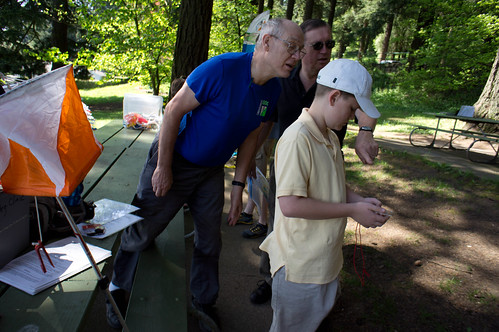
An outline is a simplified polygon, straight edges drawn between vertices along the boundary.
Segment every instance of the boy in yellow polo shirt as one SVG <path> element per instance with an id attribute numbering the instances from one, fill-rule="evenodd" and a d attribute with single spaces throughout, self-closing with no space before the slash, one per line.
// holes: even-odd
<path id="1" fill-rule="evenodd" d="M 337 277 L 343 265 L 342 245 L 348 216 L 365 227 L 380 227 L 389 219 L 380 201 L 374 198 L 365 198 L 351 191 L 345 183 L 344 163 L 338 138 L 331 129 L 341 129 L 353 117 L 358 107 L 371 118 L 378 118 L 380 114 L 370 99 L 372 79 L 366 69 L 356 61 L 340 59 L 331 62 L 320 71 L 317 80 L 318 85 L 314 101 L 309 109 L 305 108 L 299 118 L 284 133 L 277 145 L 275 155 L 276 181 L 276 204 L 274 229 L 261 245 L 261 249 L 269 253 L 273 279 L 272 296 L 273 320 L 270 331 L 315 331 L 333 307 L 338 287 Z"/>

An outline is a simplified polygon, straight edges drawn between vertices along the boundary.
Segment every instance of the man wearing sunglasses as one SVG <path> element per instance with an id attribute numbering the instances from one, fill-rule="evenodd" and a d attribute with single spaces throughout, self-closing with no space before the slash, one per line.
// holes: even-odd
<path id="1" fill-rule="evenodd" d="M 304 22 L 300 25 L 305 37 L 305 45 L 304 49 L 306 53 L 302 58 L 301 62 L 291 73 L 289 77 L 280 79 L 282 90 L 274 117 L 274 122 L 277 122 L 279 137 L 281 137 L 286 128 L 298 118 L 304 107 L 309 107 L 314 99 L 316 88 L 316 81 L 319 71 L 330 62 L 332 49 L 335 43 L 331 38 L 331 31 L 329 25 L 322 20 L 312 19 Z M 373 137 L 373 131 L 377 120 L 370 118 L 361 111 L 357 109 L 356 116 L 360 128 L 356 139 L 355 150 L 360 160 L 366 164 L 372 164 L 378 153 L 378 146 Z M 251 302 L 255 304 L 261 304 L 270 300 L 272 292 L 271 287 L 272 282 L 268 255 L 262 251 L 260 262 L 260 273 L 266 279 L 258 281 L 258 286 L 250 295 Z M 267 235 L 273 230 L 275 198 L 275 179 L 273 175 L 273 166 L 271 170 L 269 209 L 270 216 L 267 227 Z M 342 146 L 347 129 L 346 125 L 339 131 L 334 130 Z M 268 122 L 262 132 L 270 132 L 272 123 Z M 260 227 L 256 222 L 249 230 Z"/>

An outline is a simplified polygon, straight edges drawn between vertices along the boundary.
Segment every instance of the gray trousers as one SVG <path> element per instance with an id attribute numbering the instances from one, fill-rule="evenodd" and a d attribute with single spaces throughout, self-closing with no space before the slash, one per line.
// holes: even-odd
<path id="1" fill-rule="evenodd" d="M 270 332 L 312 332 L 316 331 L 333 307 L 337 298 L 339 286 L 337 279 L 327 284 L 317 284 L 295 283 L 286 280 L 285 266 L 276 272 L 273 280 L 271 305 L 273 310 L 273 318 Z"/>
<path id="2" fill-rule="evenodd" d="M 190 286 L 192 295 L 202 304 L 215 304 L 219 291 L 218 266 L 221 249 L 221 223 L 224 201 L 224 170 L 223 165 L 212 167 L 202 167 L 191 163 L 175 152 L 172 165 L 173 185 L 166 195 L 162 197 L 156 197 L 152 189 L 151 179 L 157 163 L 157 140 L 152 145 L 145 165 L 141 173 L 138 188 L 132 204 L 140 208 L 136 213 L 144 219 L 124 230 L 122 234 L 120 247 L 115 258 L 112 283 L 122 289 L 131 290 L 140 252 L 152 244 L 154 240 L 168 225 L 182 207 L 184 203 L 188 203 L 194 222 L 195 233 L 193 254 L 190 277 Z"/>

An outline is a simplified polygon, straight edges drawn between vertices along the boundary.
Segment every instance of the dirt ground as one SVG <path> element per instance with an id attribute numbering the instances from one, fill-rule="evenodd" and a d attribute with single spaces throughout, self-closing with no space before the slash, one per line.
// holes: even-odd
<path id="1" fill-rule="evenodd" d="M 349 219 L 344 248 L 344 268 L 341 275 L 342 293 L 339 303 L 335 306 L 330 327 L 334 331 L 499 331 L 499 275 L 498 202 L 499 192 L 498 182 L 481 180 L 470 175 L 460 174 L 447 167 L 430 167 L 419 158 L 382 150 L 376 166 L 364 166 L 349 172 L 346 177 L 361 179 L 353 184 L 352 188 L 364 195 L 377 197 L 394 213 L 387 224 L 381 228 L 356 230 L 356 223 Z M 361 287 L 362 270 L 369 275 Z M 353 156 L 347 158 L 347 165 L 351 164 Z"/>

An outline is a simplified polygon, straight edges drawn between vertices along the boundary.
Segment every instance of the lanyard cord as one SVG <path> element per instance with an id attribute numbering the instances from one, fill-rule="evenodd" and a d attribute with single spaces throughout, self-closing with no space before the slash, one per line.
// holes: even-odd
<path id="1" fill-rule="evenodd" d="M 365 267 L 365 259 L 363 253 L 362 246 L 361 231 L 361 227 L 359 223 L 356 223 L 355 236 L 355 243 L 353 257 L 353 264 L 355 272 L 361 282 L 361 285 L 363 288 L 364 284 L 365 278 L 370 277 L 370 275 L 367 271 Z M 361 255 L 362 265 L 362 274 L 360 275 L 357 270 L 356 263 L 356 258 L 357 246 L 359 247 Z"/>

